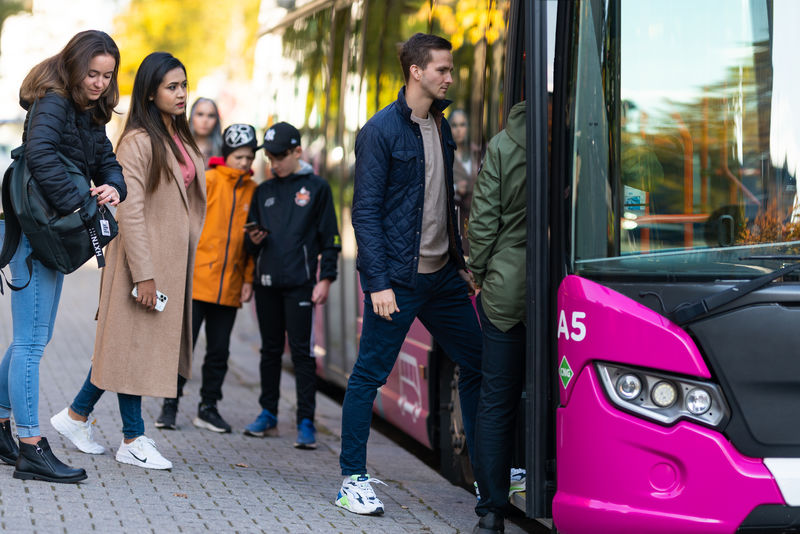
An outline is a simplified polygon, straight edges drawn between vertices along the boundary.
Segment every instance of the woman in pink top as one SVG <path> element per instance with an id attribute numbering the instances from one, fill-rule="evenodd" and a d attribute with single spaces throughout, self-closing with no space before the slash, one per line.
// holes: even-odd
<path id="1" fill-rule="evenodd" d="M 159 453 L 153 441 L 144 435 L 144 424 L 141 414 L 141 396 L 176 397 L 176 373 L 189 378 L 191 363 L 191 317 L 192 275 L 196 246 L 202 230 L 206 204 L 206 194 L 203 158 L 190 133 L 186 116 L 187 80 L 184 65 L 169 53 L 157 52 L 146 57 L 138 69 L 134 83 L 130 112 L 117 151 L 129 194 L 116 212 L 121 236 L 108 247 L 107 262 L 102 278 L 97 331 L 91 370 L 83 386 L 71 405 L 51 419 L 53 426 L 83 452 L 97 454 L 104 452 L 104 447 L 93 439 L 89 417 L 95 404 L 105 390 L 117 392 L 122 420 L 123 439 L 116 454 L 117 461 L 151 469 L 170 469 L 173 464 Z"/>

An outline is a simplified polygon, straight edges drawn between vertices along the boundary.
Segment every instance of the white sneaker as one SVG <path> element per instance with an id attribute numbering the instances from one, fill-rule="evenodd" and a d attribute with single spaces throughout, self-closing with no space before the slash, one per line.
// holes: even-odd
<path id="1" fill-rule="evenodd" d="M 375 494 L 371 484 L 374 483 L 386 484 L 377 479 L 372 478 L 367 474 L 362 475 L 352 475 L 344 480 L 342 484 L 335 503 L 336 505 L 356 514 L 369 515 L 382 515 L 384 511 L 383 503 Z"/>
<path id="2" fill-rule="evenodd" d="M 68 408 L 64 408 L 62 411 L 51 417 L 50 421 L 55 430 L 74 444 L 80 450 L 85 453 L 92 454 L 101 454 L 105 452 L 105 448 L 93 439 L 93 428 L 94 418 L 85 422 L 75 420 L 70 417 L 68 413 Z"/>
<path id="3" fill-rule="evenodd" d="M 150 469 L 171 469 L 173 466 L 172 462 L 163 457 L 157 449 L 153 440 L 143 435 L 132 442 L 126 444 L 124 438 L 116 454 L 116 460 L 121 463 L 124 463 Z"/>

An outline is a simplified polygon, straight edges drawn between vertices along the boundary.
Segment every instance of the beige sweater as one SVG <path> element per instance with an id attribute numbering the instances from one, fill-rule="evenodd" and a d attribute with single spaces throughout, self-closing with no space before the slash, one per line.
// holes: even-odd
<path id="1" fill-rule="evenodd" d="M 412 114 L 411 118 L 419 125 L 424 145 L 425 173 L 425 190 L 421 236 L 419 254 L 418 272 L 423 274 L 436 272 L 445 266 L 448 260 L 448 252 L 449 242 L 447 232 L 447 195 L 445 189 L 445 174 L 442 146 L 434 119 L 429 113 L 427 119 L 420 119 Z"/>

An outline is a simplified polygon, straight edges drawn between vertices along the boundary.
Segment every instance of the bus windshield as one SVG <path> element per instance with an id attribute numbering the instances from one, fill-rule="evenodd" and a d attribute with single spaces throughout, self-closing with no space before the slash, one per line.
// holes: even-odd
<path id="1" fill-rule="evenodd" d="M 578 30 L 569 50 L 574 60 L 569 94 L 571 169 L 567 183 L 571 231 L 571 271 L 582 276 L 656 276 L 709 278 L 749 278 L 780 267 L 787 256 L 800 254 L 800 206 L 795 179 L 800 161 L 800 93 L 796 89 L 800 76 L 795 57 L 800 41 L 794 22 L 800 19 L 800 3 L 789 0 L 670 0 L 582 0 L 574 12 Z"/>

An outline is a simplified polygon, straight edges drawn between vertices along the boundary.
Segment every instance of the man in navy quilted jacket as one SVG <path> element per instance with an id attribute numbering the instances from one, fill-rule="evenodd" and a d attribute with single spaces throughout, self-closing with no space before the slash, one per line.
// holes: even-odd
<path id="1" fill-rule="evenodd" d="M 413 320 L 418 318 L 450 358 L 460 366 L 459 393 L 468 450 L 473 451 L 475 421 L 481 377 L 481 333 L 476 314 L 469 297 L 475 290 L 474 282 L 465 267 L 454 204 L 453 167 L 455 143 L 442 112 L 450 102 L 443 99 L 452 81 L 453 62 L 450 42 L 438 36 L 418 33 L 403 44 L 399 55 L 406 82 L 396 101 L 375 114 L 359 132 L 356 142 L 355 184 L 352 217 L 358 248 L 357 265 L 365 297 L 362 333 L 358 357 L 350 377 L 343 405 L 341 467 L 344 479 L 335 504 L 358 514 L 382 514 L 385 509 L 370 485 L 379 480 L 370 477 L 366 468 L 366 448 L 376 390 L 385 383 Z"/>

